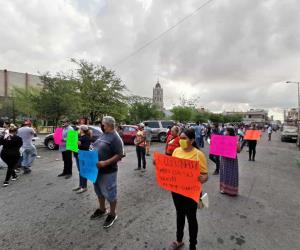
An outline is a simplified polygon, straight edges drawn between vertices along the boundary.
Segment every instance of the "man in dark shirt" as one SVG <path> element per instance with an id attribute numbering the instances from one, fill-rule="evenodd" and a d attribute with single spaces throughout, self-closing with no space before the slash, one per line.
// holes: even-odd
<path id="1" fill-rule="evenodd" d="M 115 119 L 109 116 L 105 116 L 102 121 L 103 129 L 103 134 L 93 145 L 94 149 L 98 150 L 99 161 L 97 165 L 99 170 L 98 175 L 94 188 L 99 201 L 99 207 L 94 213 L 91 217 L 91 219 L 99 218 L 106 215 L 105 200 L 107 200 L 110 204 L 110 211 L 106 219 L 104 224 L 104 228 L 108 228 L 111 227 L 117 218 L 116 210 L 117 200 L 117 175 L 118 167 L 117 163 L 120 161 L 124 154 L 124 146 L 122 140 L 119 135 L 115 130 Z"/>

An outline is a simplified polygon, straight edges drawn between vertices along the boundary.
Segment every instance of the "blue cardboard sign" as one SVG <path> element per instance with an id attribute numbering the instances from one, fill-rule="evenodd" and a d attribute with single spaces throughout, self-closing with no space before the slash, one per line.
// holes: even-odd
<path id="1" fill-rule="evenodd" d="M 85 178 L 95 183 L 97 179 L 98 173 L 97 162 L 98 164 L 98 152 L 96 151 L 89 151 L 79 150 L 79 154 L 78 157 L 79 159 L 80 175 Z"/>

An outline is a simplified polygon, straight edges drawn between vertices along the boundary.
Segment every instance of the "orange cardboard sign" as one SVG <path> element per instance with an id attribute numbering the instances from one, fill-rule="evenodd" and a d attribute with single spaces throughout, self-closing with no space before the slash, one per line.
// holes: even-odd
<path id="1" fill-rule="evenodd" d="M 159 186 L 166 190 L 174 192 L 190 198 L 199 204 L 199 200 L 201 191 L 201 184 L 198 179 L 200 175 L 200 168 L 199 161 L 181 159 L 179 158 L 169 156 L 155 152 L 154 156 L 156 168 L 156 172 L 157 182 Z"/>
<path id="2" fill-rule="evenodd" d="M 261 131 L 259 130 L 247 130 L 244 137 L 245 140 L 259 140 L 261 137 Z"/>

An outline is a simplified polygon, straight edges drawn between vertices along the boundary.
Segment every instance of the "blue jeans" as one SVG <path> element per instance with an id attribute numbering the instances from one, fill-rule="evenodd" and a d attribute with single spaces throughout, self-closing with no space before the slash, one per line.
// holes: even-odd
<path id="1" fill-rule="evenodd" d="M 204 141 L 203 137 L 196 137 L 196 143 L 199 148 L 204 148 Z"/>
<path id="2" fill-rule="evenodd" d="M 36 158 L 37 154 L 36 147 L 34 145 L 30 148 L 24 149 L 23 153 L 22 154 L 22 160 L 21 165 L 25 168 L 30 168 Z"/>
<path id="3" fill-rule="evenodd" d="M 87 188 L 87 179 L 81 176 L 80 173 L 80 167 L 79 163 L 78 154 L 76 153 L 74 153 L 74 156 L 76 161 L 76 165 L 78 169 L 79 173 L 79 186 L 82 188 Z"/>

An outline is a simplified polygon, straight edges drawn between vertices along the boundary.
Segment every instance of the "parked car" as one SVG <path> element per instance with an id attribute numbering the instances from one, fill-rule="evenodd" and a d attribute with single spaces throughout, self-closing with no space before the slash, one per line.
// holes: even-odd
<path id="1" fill-rule="evenodd" d="M 132 125 L 121 125 L 119 128 L 118 132 L 124 143 L 125 144 L 134 144 L 134 142 L 136 135 L 138 131 L 138 126 Z"/>
<path id="2" fill-rule="evenodd" d="M 57 150 L 59 146 L 60 145 L 55 144 L 53 136 L 54 135 L 53 133 L 48 135 L 47 135 L 44 140 L 44 145 L 50 150 Z M 89 125 L 88 127 L 92 132 L 92 142 L 96 141 L 103 133 L 100 127 L 96 126 Z M 74 125 L 73 128 L 76 128 Z"/>
<path id="3" fill-rule="evenodd" d="M 148 120 L 150 121 L 145 121 L 142 123 L 148 123 L 148 125 L 151 129 L 152 140 L 157 140 L 161 142 L 165 142 L 167 138 L 167 135 L 168 127 L 171 127 L 175 125 L 174 121 L 168 120 L 170 121 L 164 120 Z"/>
<path id="4" fill-rule="evenodd" d="M 296 141 L 298 137 L 298 128 L 296 126 L 284 125 L 282 129 L 281 136 L 281 140 L 282 142 L 287 141 Z"/>
<path id="5" fill-rule="evenodd" d="M 197 124 L 195 123 L 188 123 L 185 125 L 189 128 L 197 126 Z"/>

